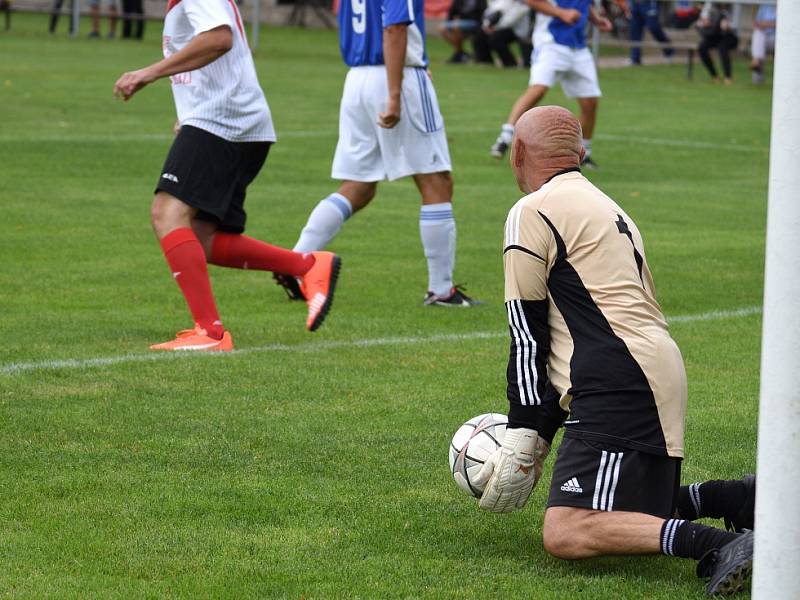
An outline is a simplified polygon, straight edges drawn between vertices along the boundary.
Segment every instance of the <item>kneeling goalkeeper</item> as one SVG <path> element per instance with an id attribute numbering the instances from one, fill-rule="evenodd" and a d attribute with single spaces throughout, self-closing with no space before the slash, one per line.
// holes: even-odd
<path id="1" fill-rule="evenodd" d="M 543 529 L 544 548 L 553 556 L 569 560 L 605 555 L 661 553 L 698 560 L 698 576 L 709 578 L 708 594 L 728 594 L 742 590 L 752 562 L 755 477 L 749 476 L 740 481 L 714 481 L 680 487 L 687 388 L 683 359 L 657 302 L 641 236 L 632 219 L 617 204 L 582 176 L 579 166 L 583 157 L 581 125 L 568 110 L 550 106 L 531 109 L 521 118 L 516 128 L 511 164 L 520 188 L 526 195 L 510 211 L 505 228 L 504 257 L 506 306 L 512 341 L 508 366 L 509 427 L 503 446 L 486 462 L 475 483 L 486 487 L 479 506 L 494 512 L 508 512 L 524 506 L 539 477 L 556 431 L 563 423 L 565 431 L 555 464 Z M 733 532 L 693 523 L 699 517 L 724 518 Z"/>

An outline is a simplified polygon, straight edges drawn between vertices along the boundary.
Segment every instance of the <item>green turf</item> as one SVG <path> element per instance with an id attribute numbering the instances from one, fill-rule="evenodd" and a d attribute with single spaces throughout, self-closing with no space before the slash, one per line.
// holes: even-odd
<path id="1" fill-rule="evenodd" d="M 434 76 L 452 147 L 459 235 L 457 278 L 486 303 L 477 309 L 449 311 L 421 307 L 426 271 L 418 239 L 418 197 L 410 181 L 383 185 L 372 208 L 353 219 L 333 245 L 344 264 L 334 310 L 318 334 L 304 333 L 304 307 L 287 302 L 267 274 L 216 269 L 211 273 L 221 312 L 242 353 L 143 362 L 147 345 L 188 324 L 188 316 L 148 226 L 148 203 L 169 143 L 174 113 L 168 84 L 157 83 L 126 104 L 111 101 L 111 89 L 119 73 L 151 63 L 159 54 L 159 25 L 150 23 L 143 44 L 47 37 L 45 17 L 16 15 L 11 33 L 0 32 L 0 194 L 5 225 L 0 241 L 0 332 L 0 594 L 15 597 L 562 598 L 701 598 L 703 590 L 690 562 L 662 557 L 618 558 L 567 564 L 548 557 L 541 548 L 541 524 L 549 470 L 526 510 L 507 516 L 485 514 L 451 482 L 446 456 L 449 438 L 462 421 L 484 411 L 505 411 L 504 378 L 507 347 L 500 249 L 504 216 L 519 196 L 506 165 L 488 158 L 488 147 L 527 76 L 523 71 L 444 65 L 446 47 L 431 42 Z M 770 100 L 769 89 L 749 86 L 745 63 L 739 62 L 733 88 L 713 87 L 701 73 L 687 83 L 683 66 L 605 71 L 595 156 L 603 169 L 590 177 L 625 208 L 642 230 L 663 311 L 672 316 L 754 307 L 761 304 Z M 336 139 L 338 101 L 345 71 L 339 60 L 335 32 L 265 29 L 256 62 L 280 138 L 248 199 L 250 234 L 291 246 L 309 210 L 336 185 L 327 176 Z M 686 359 L 690 390 L 685 475 L 688 480 L 738 476 L 755 468 L 760 315 L 677 323 L 671 329 Z M 10 365 L 132 355 L 133 359 L 115 364 L 8 371 Z M 480 332 L 497 336 L 453 341 L 423 340 L 431 336 Z M 573 106 L 555 89 L 548 100 Z M 373 345 L 353 345 L 356 340 L 385 340 Z"/>

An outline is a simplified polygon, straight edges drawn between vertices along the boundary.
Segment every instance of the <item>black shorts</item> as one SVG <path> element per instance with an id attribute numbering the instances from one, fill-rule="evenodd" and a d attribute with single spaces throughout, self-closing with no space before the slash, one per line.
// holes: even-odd
<path id="1" fill-rule="evenodd" d="M 231 142 L 198 128 L 186 125 L 182 127 L 171 147 L 155 190 L 168 193 L 200 211 L 196 218 L 217 223 L 220 230 L 239 234 L 245 230 L 246 214 L 243 206 L 247 187 L 257 176 L 267 157 L 272 142 Z"/>
<path id="2" fill-rule="evenodd" d="M 590 440 L 564 437 L 559 447 L 547 506 L 565 506 L 607 511 L 626 511 L 644 513 L 663 518 L 671 518 L 675 510 L 680 483 L 681 458 L 655 455 Z"/>

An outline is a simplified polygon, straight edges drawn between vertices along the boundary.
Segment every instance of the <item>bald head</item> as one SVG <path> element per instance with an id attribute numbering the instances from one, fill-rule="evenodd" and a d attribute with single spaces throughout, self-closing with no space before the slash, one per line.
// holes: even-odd
<path id="1" fill-rule="evenodd" d="M 578 120 L 569 110 L 556 106 L 542 106 L 533 108 L 522 115 L 515 125 L 512 159 L 512 167 L 521 190 L 526 193 L 531 193 L 540 187 L 551 177 L 560 171 L 579 166 L 583 155 L 581 126 Z"/>

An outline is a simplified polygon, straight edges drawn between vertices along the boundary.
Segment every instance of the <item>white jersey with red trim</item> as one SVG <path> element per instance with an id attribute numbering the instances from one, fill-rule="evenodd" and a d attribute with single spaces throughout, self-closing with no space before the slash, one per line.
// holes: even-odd
<path id="1" fill-rule="evenodd" d="M 169 0 L 163 34 L 163 54 L 167 57 L 181 50 L 197 35 L 224 25 L 230 26 L 233 36 L 233 47 L 218 59 L 199 69 L 174 75 L 170 78 L 180 125 L 193 125 L 229 141 L 240 142 L 276 140 L 269 107 L 259 83 L 239 12 L 233 0 Z"/>

